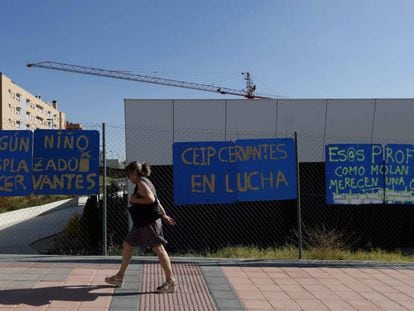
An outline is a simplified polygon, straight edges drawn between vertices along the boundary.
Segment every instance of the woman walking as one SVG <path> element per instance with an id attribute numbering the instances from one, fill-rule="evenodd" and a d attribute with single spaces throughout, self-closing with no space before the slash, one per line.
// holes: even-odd
<path id="1" fill-rule="evenodd" d="M 106 283 L 116 286 L 122 286 L 124 279 L 125 272 L 132 258 L 134 247 L 149 248 L 156 254 L 166 278 L 166 281 L 155 290 L 159 293 L 173 293 L 176 289 L 177 283 L 173 273 L 170 258 L 164 246 L 168 243 L 164 238 L 162 230 L 162 221 L 171 225 L 175 224 L 175 220 L 167 215 L 157 197 L 156 190 L 153 184 L 148 178 L 151 173 L 151 168 L 146 162 L 142 163 L 135 161 L 128 164 L 126 168 L 126 172 L 128 179 L 136 186 L 130 200 L 131 206 L 128 208 L 134 225 L 129 233 L 123 243 L 122 260 L 120 268 L 117 274 L 105 278 Z"/>

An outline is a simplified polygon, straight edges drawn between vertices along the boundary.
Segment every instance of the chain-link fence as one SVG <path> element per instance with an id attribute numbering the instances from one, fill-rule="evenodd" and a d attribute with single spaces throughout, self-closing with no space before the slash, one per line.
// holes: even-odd
<path id="1" fill-rule="evenodd" d="M 107 184 L 96 195 L 64 200 L 44 206 L 28 208 L 1 214 L 0 235 L 0 253 L 13 253 L 70 254 L 76 255 L 91 254 L 117 254 L 131 223 L 127 212 L 128 192 L 133 189 L 127 182 L 123 168 L 126 162 L 135 160 L 153 162 L 151 179 L 156 187 L 159 198 L 168 214 L 177 220 L 176 226 L 164 226 L 169 252 L 176 254 L 201 253 L 231 246 L 281 247 L 287 245 L 298 245 L 298 217 L 296 200 L 276 201 L 240 202 L 231 204 L 175 205 L 173 198 L 172 152 L 167 156 L 161 152 L 167 147 L 171 149 L 172 143 L 180 141 L 196 141 L 208 137 L 212 140 L 233 140 L 241 138 L 260 138 L 293 137 L 294 132 L 269 132 L 249 131 L 224 133 L 217 130 L 195 129 L 177 129 L 172 132 L 165 128 L 143 127 L 127 128 L 113 125 L 91 124 L 83 127 L 88 130 L 98 130 L 101 134 L 101 184 Z M 337 137 L 298 132 L 301 217 L 305 247 L 314 240 L 315 236 L 322 233 L 333 234 L 352 249 L 367 249 L 378 248 L 391 250 L 414 247 L 414 205 L 326 205 L 324 145 L 330 143 L 414 143 L 408 140 L 388 139 L 376 139 L 357 137 Z M 127 152 L 144 149 L 147 159 L 127 159 Z M 132 133 L 126 143 L 126 131 Z M 133 137 L 141 138 L 134 141 Z"/>

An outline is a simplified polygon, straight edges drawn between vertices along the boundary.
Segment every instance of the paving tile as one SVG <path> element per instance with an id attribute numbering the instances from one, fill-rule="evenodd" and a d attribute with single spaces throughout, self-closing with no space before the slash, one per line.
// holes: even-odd
<path id="1" fill-rule="evenodd" d="M 273 310 L 273 308 L 271 304 L 268 301 L 260 299 L 248 299 L 243 301 L 248 310 L 252 309 L 269 310 Z"/>
<path id="2" fill-rule="evenodd" d="M 288 293 L 297 292 L 304 292 L 304 288 L 299 285 L 280 285 L 280 288 L 284 291 Z"/>
<path id="3" fill-rule="evenodd" d="M 70 271 L 71 275 L 90 275 L 94 274 L 98 267 L 96 266 L 92 267 L 84 268 L 76 267 Z"/>
<path id="4" fill-rule="evenodd" d="M 316 299 L 313 295 L 306 291 L 298 291 L 296 292 L 286 292 L 287 295 L 292 299 L 296 301 L 298 299 Z"/>
<path id="5" fill-rule="evenodd" d="M 36 283 L 35 283 L 32 288 L 41 288 L 52 287 L 50 288 L 57 287 L 62 287 L 64 283 L 63 281 L 40 281 Z"/>
<path id="6" fill-rule="evenodd" d="M 353 291 L 335 291 L 334 289 L 334 292 L 336 295 L 344 300 L 348 301 L 353 300 L 357 300 L 366 299 L 363 297 L 359 294 Z"/>
<path id="7" fill-rule="evenodd" d="M 43 276 L 41 275 L 36 274 L 32 274 L 22 273 L 24 274 L 20 274 L 15 277 L 15 280 L 22 281 L 34 281 L 41 280 L 39 279 Z"/>
<path id="8" fill-rule="evenodd" d="M 278 294 L 276 293 L 281 293 L 282 291 L 283 290 L 278 291 L 264 290 L 261 291 L 262 294 L 266 299 L 275 297 Z"/>
<path id="9" fill-rule="evenodd" d="M 326 310 L 327 311 L 329 310 L 327 306 L 323 305 L 320 301 L 316 299 L 309 298 L 307 299 L 296 299 L 294 300 L 295 302 L 301 309 L 306 310 L 318 310 L 322 311 Z"/>
<path id="10" fill-rule="evenodd" d="M 358 310 L 374 310 L 378 311 L 378 306 L 368 300 L 360 299 L 362 300 L 354 299 L 353 299 L 348 301 L 350 305 L 351 305 Z"/>
<path id="11" fill-rule="evenodd" d="M 40 280 L 43 281 L 62 281 L 66 280 L 67 276 L 66 274 L 45 274 L 47 275 L 43 275 Z"/>
<path id="12" fill-rule="evenodd" d="M 40 306 L 22 305 L 18 305 L 20 306 L 16 306 L 13 310 L 24 311 L 42 311 L 47 310 L 47 306 Z M 3 310 L 0 306 L 0 310 L 1 310 L 3 311 Z"/>
<path id="13" fill-rule="evenodd" d="M 295 279 L 288 277 L 290 278 L 284 277 L 286 278 L 280 278 L 272 279 L 275 284 L 282 285 L 296 285 L 298 283 Z"/>
<path id="14" fill-rule="evenodd" d="M 48 270 L 51 266 L 51 264 L 47 262 L 35 262 L 29 267 L 34 268 L 48 268 Z"/>
<path id="15" fill-rule="evenodd" d="M 68 311 L 76 311 L 78 310 L 78 306 L 75 306 L 77 307 L 68 304 L 68 306 L 67 304 L 63 310 Z M 62 307 L 58 307 L 50 306 L 45 310 L 50 311 L 62 311 Z"/>
<path id="16" fill-rule="evenodd" d="M 289 278 L 291 277 L 287 274 L 283 272 L 278 272 L 274 271 L 274 272 L 270 270 L 266 270 L 268 271 L 267 274 L 270 277 L 275 279 L 280 278 Z"/>
<path id="17" fill-rule="evenodd" d="M 17 280 L 14 280 L 7 285 L 6 290 L 19 289 L 23 289 L 23 290 L 32 288 L 36 282 L 36 281 Z"/>
<path id="18" fill-rule="evenodd" d="M 268 274 L 262 271 L 248 272 L 250 271 L 246 272 L 246 275 L 250 278 L 269 278 Z"/>
<path id="19" fill-rule="evenodd" d="M 406 308 L 408 309 L 406 310 L 414 310 L 414 299 L 409 299 L 411 300 L 404 300 L 398 301 L 399 304 Z"/>
<path id="20" fill-rule="evenodd" d="M 395 302 L 388 300 L 382 300 L 378 301 L 374 301 L 374 302 L 380 309 L 385 310 L 406 310 L 406 308 L 399 304 Z"/>
<path id="21" fill-rule="evenodd" d="M 252 280 L 246 276 L 247 277 L 228 277 L 229 280 L 231 280 L 231 283 L 249 285 L 249 284 L 253 284 Z"/>
<path id="22" fill-rule="evenodd" d="M 252 282 L 256 285 L 272 285 L 276 283 L 270 278 L 266 278 L 268 277 L 264 278 L 250 278 L 251 282 Z"/>
<path id="23" fill-rule="evenodd" d="M 256 287 L 256 288 L 261 291 L 267 291 L 265 290 L 272 291 L 277 291 L 281 290 L 280 286 L 275 284 L 271 285 L 263 284 L 265 285 L 259 284 L 258 284 L 254 286 Z"/>
<path id="24" fill-rule="evenodd" d="M 41 267 L 37 268 L 32 266 L 29 268 L 24 270 L 24 273 L 31 274 L 39 274 L 41 275 L 46 273 L 50 270 L 49 269 L 48 267 L 44 268 L 39 268 Z"/>
<path id="25" fill-rule="evenodd" d="M 240 291 L 253 291 L 258 290 L 258 286 L 257 288 L 253 283 L 247 284 L 241 284 L 233 282 L 232 281 L 232 286 L 235 290 Z M 268 287 L 269 286 L 266 286 L 266 290 Z M 231 281 L 231 279 L 228 280 Z"/>
<path id="26" fill-rule="evenodd" d="M 238 294 L 239 296 L 242 300 L 247 299 L 261 299 L 265 300 L 265 296 L 259 291 L 258 290 L 256 291 L 238 291 Z"/>
<path id="27" fill-rule="evenodd" d="M 322 303 L 332 310 L 356 310 L 355 307 L 354 307 L 346 301 L 339 298 L 336 299 L 330 298 L 326 299 L 321 299 L 321 303 Z"/>

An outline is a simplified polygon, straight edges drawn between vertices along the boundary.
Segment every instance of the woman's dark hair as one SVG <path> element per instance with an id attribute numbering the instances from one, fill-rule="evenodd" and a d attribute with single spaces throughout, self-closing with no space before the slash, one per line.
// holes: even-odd
<path id="1" fill-rule="evenodd" d="M 125 169 L 127 173 L 136 173 L 140 176 L 149 177 L 151 173 L 151 169 L 150 165 L 145 162 L 141 163 L 136 161 L 133 161 L 128 164 Z"/>

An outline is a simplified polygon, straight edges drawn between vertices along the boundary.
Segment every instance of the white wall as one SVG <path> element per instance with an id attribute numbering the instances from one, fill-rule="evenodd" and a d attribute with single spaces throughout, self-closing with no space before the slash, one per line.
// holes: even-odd
<path id="1" fill-rule="evenodd" d="M 174 99 L 164 100 L 126 99 L 124 104 L 125 110 L 126 142 L 126 161 L 138 160 L 145 161 L 155 165 L 172 165 L 172 142 L 189 141 L 223 141 L 228 140 L 281 137 L 292 136 L 295 130 L 298 132 L 299 158 L 303 162 L 324 161 L 324 145 L 328 143 L 405 143 L 413 143 L 414 126 L 411 119 L 414 115 L 414 99 L 280 99 L 276 100 L 210 99 Z"/>

